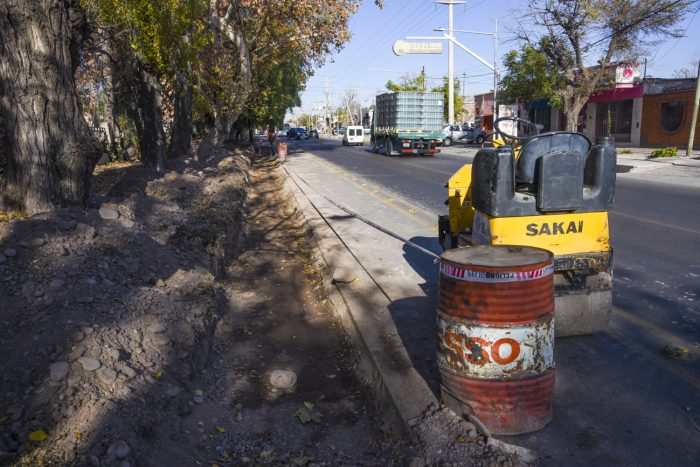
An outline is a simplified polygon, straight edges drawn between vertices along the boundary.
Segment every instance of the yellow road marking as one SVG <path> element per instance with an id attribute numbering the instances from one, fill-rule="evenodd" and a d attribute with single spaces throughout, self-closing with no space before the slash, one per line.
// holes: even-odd
<path id="1" fill-rule="evenodd" d="M 689 229 L 671 224 L 666 223 L 647 219 L 622 213 L 612 210 L 610 214 L 628 218 L 631 219 L 656 225 L 664 227 L 667 227 L 695 234 L 700 234 L 700 231 Z"/>
<path id="2" fill-rule="evenodd" d="M 697 348 L 698 344 L 689 342 L 683 338 L 661 328 L 652 323 L 637 316 L 636 315 L 618 307 L 613 307 L 613 313 L 643 329 L 647 332 L 657 337 L 662 341 L 666 343 L 682 347 L 691 348 Z"/>
<path id="3" fill-rule="evenodd" d="M 698 346 L 682 338 L 662 329 L 655 325 L 629 312 L 618 307 L 613 307 L 613 315 L 620 318 L 650 334 L 662 342 L 673 345 L 697 350 Z M 614 335 L 618 340 L 623 341 L 628 346 L 644 353 L 646 357 L 700 391 L 700 379 L 688 372 L 669 362 L 669 360 L 658 353 L 643 347 L 636 341 L 627 339 L 619 335 Z"/>
<path id="4" fill-rule="evenodd" d="M 428 228 L 433 229 L 436 224 L 423 221 L 410 211 L 414 209 L 416 213 L 420 212 L 429 217 L 435 215 L 419 208 L 402 209 L 395 204 L 396 198 L 390 197 L 383 197 L 375 194 L 383 190 L 372 187 L 373 188 L 369 188 L 363 184 L 356 182 L 352 177 L 349 172 L 333 164 L 310 153 L 306 153 L 321 161 L 320 164 L 325 166 L 336 175 L 350 183 L 366 194 L 375 199 L 382 204 L 403 215 L 408 217 L 422 226 Z"/>
<path id="5" fill-rule="evenodd" d="M 408 163 L 405 163 L 405 166 L 407 166 L 419 169 L 423 171 L 428 171 L 444 175 L 448 177 L 448 178 L 454 174 L 452 173 L 451 173 L 423 166 L 420 166 Z"/>
<path id="6" fill-rule="evenodd" d="M 618 307 L 614 307 L 614 315 L 634 325 L 663 342 L 688 348 L 697 348 L 696 344 L 690 343 L 684 339 L 662 329 L 657 326 Z M 348 172 L 316 156 L 311 154 L 315 158 L 320 159 L 325 166 L 338 175 L 384 205 L 414 220 L 425 227 L 436 228 L 435 224 L 430 225 L 418 219 L 409 211 L 402 210 L 391 204 L 396 198 L 383 198 L 375 194 L 382 190 L 378 189 L 371 191 L 348 177 Z M 700 379 L 682 369 L 670 364 L 664 357 L 644 349 L 648 358 L 698 390 L 700 390 Z M 618 335 L 618 340 L 624 340 L 629 347 L 640 349 L 638 343 Z M 638 220 L 661 225 L 667 225 L 644 219 Z M 616 213 L 626 217 L 635 217 L 627 215 Z M 686 229 L 675 227 L 681 230 L 693 231 Z M 420 211 L 428 214 L 425 210 Z"/>

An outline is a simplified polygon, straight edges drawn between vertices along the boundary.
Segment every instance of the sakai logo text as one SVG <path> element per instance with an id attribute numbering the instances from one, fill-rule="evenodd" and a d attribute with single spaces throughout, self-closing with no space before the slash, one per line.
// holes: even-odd
<path id="1" fill-rule="evenodd" d="M 568 222 L 555 222 L 539 224 L 535 223 L 528 224 L 526 227 L 527 231 L 527 236 L 556 235 L 561 235 L 578 233 L 582 233 L 583 229 L 583 221 L 572 221 Z"/>

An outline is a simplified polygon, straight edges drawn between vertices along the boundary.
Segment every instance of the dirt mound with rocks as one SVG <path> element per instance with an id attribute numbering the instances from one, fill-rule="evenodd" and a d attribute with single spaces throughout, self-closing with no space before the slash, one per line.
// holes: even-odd
<path id="1" fill-rule="evenodd" d="M 171 161 L 168 174 L 160 175 L 134 164 L 117 164 L 100 169 L 94 178 L 92 208 L 87 211 L 64 210 L 0 223 L 0 464 L 121 466 L 142 465 L 511 465 L 512 459 L 487 445 L 484 437 L 435 408 L 416 425 L 413 439 L 396 433 L 383 421 L 372 397 L 359 382 L 355 371 L 358 358 L 326 298 L 321 267 L 314 261 L 303 219 L 282 190 L 282 176 L 274 157 L 255 160 L 249 149 L 221 150 L 204 141 L 198 147 L 195 159 Z"/>
<path id="2" fill-rule="evenodd" d="M 183 403 L 178 396 L 187 390 L 187 381 L 208 363 L 210 342 L 225 297 L 219 280 L 225 263 L 243 246 L 244 228 L 243 217 L 250 160 L 243 152 L 233 154 L 204 145 L 200 149 L 201 161 L 181 160 L 162 178 L 137 165 L 104 169 L 96 177 L 98 187 L 113 187 L 120 179 L 110 172 L 118 170 L 134 191 L 126 198 L 97 197 L 100 207 L 84 211 L 63 210 L 0 224 L 0 294 L 2 298 L 0 345 L 2 378 L 0 456 L 25 462 L 65 463 L 80 460 L 113 462 L 133 455 L 126 432 L 111 434 L 106 419 L 130 416 L 129 434 L 147 434 L 158 426 L 158 413 Z"/>

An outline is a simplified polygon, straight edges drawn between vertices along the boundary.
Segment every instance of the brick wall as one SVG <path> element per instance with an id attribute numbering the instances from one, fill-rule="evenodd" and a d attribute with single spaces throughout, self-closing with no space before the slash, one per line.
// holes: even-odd
<path id="1" fill-rule="evenodd" d="M 694 91 L 686 91 L 682 92 L 667 93 L 652 95 L 645 95 L 643 99 L 642 121 L 641 128 L 641 145 L 649 147 L 664 147 L 673 146 L 685 148 L 688 140 L 693 101 L 694 97 Z M 684 102 L 683 118 L 680 126 L 675 132 L 667 132 L 661 125 L 661 105 L 666 102 Z M 700 148 L 700 117 L 696 123 L 695 137 L 693 147 Z"/>

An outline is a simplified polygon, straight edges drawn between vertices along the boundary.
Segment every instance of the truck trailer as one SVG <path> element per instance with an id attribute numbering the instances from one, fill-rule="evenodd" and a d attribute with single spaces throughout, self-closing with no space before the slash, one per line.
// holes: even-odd
<path id="1" fill-rule="evenodd" d="M 373 115 L 371 137 L 372 152 L 385 154 L 389 156 L 398 155 L 427 155 L 432 156 L 441 151 L 437 148 L 442 143 L 445 136 L 442 131 L 443 109 L 444 103 L 442 94 L 435 92 L 411 92 L 390 92 L 379 94 L 376 98 L 375 111 Z"/>

